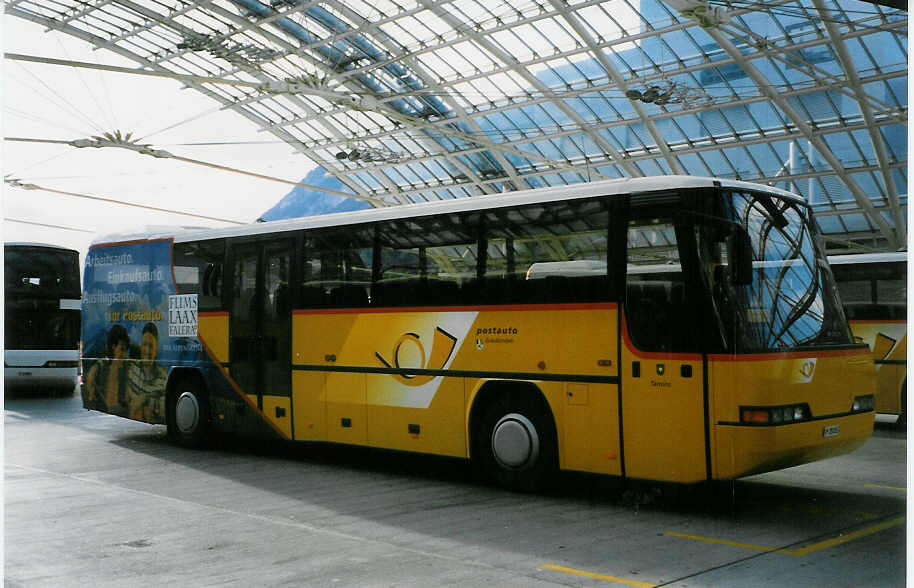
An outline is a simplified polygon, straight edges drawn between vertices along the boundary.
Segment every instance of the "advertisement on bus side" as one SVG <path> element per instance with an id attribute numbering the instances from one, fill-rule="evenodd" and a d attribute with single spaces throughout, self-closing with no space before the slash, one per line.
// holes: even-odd
<path id="1" fill-rule="evenodd" d="M 165 390 L 168 376 L 166 366 L 203 360 L 203 347 L 197 338 L 197 294 L 177 294 L 171 272 L 171 240 L 109 245 L 90 249 L 84 271 L 82 307 L 82 337 L 85 384 L 82 390 L 84 407 L 150 423 L 165 423 Z"/>

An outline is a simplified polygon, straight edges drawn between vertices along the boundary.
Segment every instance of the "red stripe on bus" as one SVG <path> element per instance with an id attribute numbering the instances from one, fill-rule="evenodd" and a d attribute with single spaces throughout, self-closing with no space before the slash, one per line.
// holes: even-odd
<path id="1" fill-rule="evenodd" d="M 458 312 L 517 311 L 571 310 L 609 310 L 618 308 L 618 303 L 569 303 L 565 304 L 558 303 L 554 304 L 502 305 L 458 306 L 401 307 L 347 308 L 312 309 L 296 309 L 291 312 L 295 315 L 324 314 L 367 314 L 409 312 Z"/>
<path id="2" fill-rule="evenodd" d="M 121 246 L 153 243 L 167 241 L 173 241 L 173 237 L 162 237 L 164 238 L 148 239 L 141 239 L 118 242 L 109 242 L 90 245 L 89 250 Z"/>
<path id="3" fill-rule="evenodd" d="M 851 348 L 853 349 L 831 350 L 819 350 L 788 352 L 756 353 L 752 354 L 714 354 L 708 356 L 710 361 L 732 362 L 737 361 L 759 361 L 789 359 L 840 357 L 859 356 L 870 356 L 871 354 L 868 348 Z"/>

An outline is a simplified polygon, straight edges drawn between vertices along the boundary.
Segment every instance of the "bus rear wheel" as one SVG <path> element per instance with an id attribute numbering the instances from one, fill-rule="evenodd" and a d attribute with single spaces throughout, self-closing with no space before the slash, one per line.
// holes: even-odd
<path id="1" fill-rule="evenodd" d="M 472 460 L 483 475 L 500 486 L 516 491 L 527 492 L 543 488 L 549 483 L 557 468 L 555 430 L 551 416 L 541 403 L 524 395 L 518 398 L 515 393 L 515 398 L 500 399 L 490 403 L 484 411 L 473 436 Z"/>
<path id="2" fill-rule="evenodd" d="M 196 448 L 204 446 L 208 438 L 209 428 L 209 407 L 207 399 L 200 385 L 189 379 L 182 379 L 176 386 L 174 391 L 169 395 L 167 415 L 167 428 L 169 437 L 177 443 L 185 447 Z"/>
<path id="3" fill-rule="evenodd" d="M 906 381 L 903 383 L 900 401 L 900 406 L 899 415 L 896 421 L 896 427 L 899 429 L 906 429 L 907 422 L 906 413 Z"/>

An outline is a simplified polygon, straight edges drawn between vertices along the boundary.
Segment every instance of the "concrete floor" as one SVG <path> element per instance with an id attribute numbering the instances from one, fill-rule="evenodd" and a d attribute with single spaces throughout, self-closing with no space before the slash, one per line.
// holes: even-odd
<path id="1" fill-rule="evenodd" d="M 475 482 L 464 462 L 341 448 L 253 444 L 237 439 L 222 440 L 215 449 L 185 450 L 167 442 L 164 429 L 82 409 L 78 397 L 5 399 L 4 568 L 5 586 L 381 586 L 812 586 L 903 586 L 905 582 L 906 437 L 881 418 L 873 438 L 860 450 L 848 456 L 746 479 L 715 491 L 621 486 L 617 481 L 573 475 L 562 475 L 563 489 L 540 495 L 513 494 Z"/>

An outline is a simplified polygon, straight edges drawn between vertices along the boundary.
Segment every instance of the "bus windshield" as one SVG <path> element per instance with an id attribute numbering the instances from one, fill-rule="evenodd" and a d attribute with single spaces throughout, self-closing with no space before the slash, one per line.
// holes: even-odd
<path id="1" fill-rule="evenodd" d="M 803 348 L 851 344 L 852 340 L 845 316 L 837 298 L 834 280 L 821 248 L 816 245 L 808 215 L 801 205 L 769 194 L 731 192 L 724 201 L 724 218 L 695 224 L 700 265 L 711 288 L 715 308 L 727 350 L 738 353 L 794 350 Z M 747 236 L 751 251 L 751 279 L 736 280 L 734 244 L 738 230 Z"/>
<path id="2" fill-rule="evenodd" d="M 76 251 L 37 246 L 19 245 L 11 246 L 4 246 L 4 284 L 6 295 L 25 295 L 31 297 L 52 297 L 78 299 L 81 295 L 78 256 Z"/>

